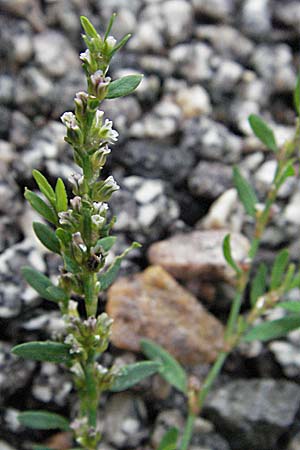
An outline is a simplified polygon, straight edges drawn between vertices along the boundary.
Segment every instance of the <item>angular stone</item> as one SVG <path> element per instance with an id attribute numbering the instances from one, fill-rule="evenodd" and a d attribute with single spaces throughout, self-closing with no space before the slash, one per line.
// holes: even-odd
<path id="1" fill-rule="evenodd" d="M 268 450 L 278 448 L 277 444 L 279 437 L 290 429 L 294 421 L 300 405 L 300 387 L 295 383 L 282 380 L 262 379 L 244 380 L 236 380 L 218 388 L 211 393 L 207 400 L 205 411 L 206 416 L 221 430 L 225 437 L 227 436 L 232 447 L 237 450 Z"/>
<path id="2" fill-rule="evenodd" d="M 210 363 L 214 361 L 223 344 L 223 326 L 217 319 L 205 310 L 195 297 L 177 283 L 165 270 L 158 266 L 151 266 L 143 272 L 128 278 L 122 278 L 111 287 L 108 293 L 107 313 L 115 320 L 112 329 L 112 341 L 117 347 L 134 351 L 140 351 L 139 339 L 146 338 L 151 339 L 161 345 L 183 363 L 189 365 L 201 363 Z"/>
<path id="3" fill-rule="evenodd" d="M 189 280 L 198 277 L 204 280 L 216 281 L 217 280 L 231 280 L 233 273 L 232 269 L 228 267 L 223 255 L 222 244 L 228 230 L 209 230 L 205 231 L 194 231 L 190 233 L 178 234 L 168 239 L 152 244 L 148 253 L 149 261 L 153 264 L 158 264 L 174 276 L 180 279 Z M 231 235 L 231 241 L 232 253 L 235 261 L 241 263 L 246 259 L 249 248 L 249 243 L 246 237 L 238 233 L 233 232 Z"/>

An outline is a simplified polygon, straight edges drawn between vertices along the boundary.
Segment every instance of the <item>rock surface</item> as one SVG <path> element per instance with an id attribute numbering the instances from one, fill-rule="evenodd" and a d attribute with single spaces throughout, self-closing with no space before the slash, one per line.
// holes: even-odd
<path id="1" fill-rule="evenodd" d="M 153 264 L 159 264 L 170 273 L 177 278 L 186 280 L 198 277 L 204 280 L 231 280 L 233 273 L 225 261 L 222 250 L 222 243 L 228 231 L 224 230 L 207 230 L 205 231 L 194 231 L 189 233 L 179 234 L 163 241 L 152 244 L 148 253 L 149 261 Z M 249 242 L 244 236 L 238 233 L 231 233 L 232 255 L 237 262 L 241 263 L 246 259 L 249 248 Z"/>
<path id="2" fill-rule="evenodd" d="M 269 450 L 277 447 L 278 440 L 289 428 L 293 422 L 300 405 L 300 389 L 298 385 L 294 383 L 282 380 L 262 379 L 253 379 L 249 380 L 238 380 L 230 382 L 214 390 L 208 398 L 205 409 L 207 416 L 224 431 L 225 435 L 230 436 L 230 441 L 234 449 L 239 450 Z"/>
<path id="3" fill-rule="evenodd" d="M 118 281 L 109 289 L 108 296 L 107 312 L 114 320 L 112 331 L 112 341 L 117 347 L 134 351 L 139 351 L 140 347 L 139 342 L 141 338 L 148 338 L 153 340 L 164 347 L 180 361 L 187 365 L 191 365 L 203 362 L 213 362 L 223 345 L 223 328 L 220 322 L 206 310 L 201 304 L 197 302 L 196 298 L 183 288 L 166 272 L 158 266 L 153 266 L 140 273 L 128 278 L 123 278 Z"/>

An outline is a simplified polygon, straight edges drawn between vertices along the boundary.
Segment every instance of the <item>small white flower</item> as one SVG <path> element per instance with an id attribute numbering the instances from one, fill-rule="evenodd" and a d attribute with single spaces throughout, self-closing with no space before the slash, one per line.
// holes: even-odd
<path id="1" fill-rule="evenodd" d="M 83 62 L 87 62 L 89 65 L 91 62 L 91 57 L 90 50 L 88 49 L 84 52 L 80 53 L 80 58 Z"/>
<path id="2" fill-rule="evenodd" d="M 113 177 L 114 176 L 109 176 L 105 181 L 105 186 L 110 188 L 114 191 L 119 190 L 120 188 L 120 187 L 116 182 Z"/>
<path id="3" fill-rule="evenodd" d="M 96 225 L 98 227 L 102 226 L 105 221 L 105 218 L 99 215 L 100 214 L 96 214 L 91 216 L 91 219 L 94 225 Z"/>
<path id="4" fill-rule="evenodd" d="M 93 202 L 93 206 L 96 213 L 101 215 L 105 215 L 108 210 L 108 205 L 107 203 L 97 202 Z"/>
<path id="5" fill-rule="evenodd" d="M 61 116 L 61 120 L 66 127 L 69 128 L 76 129 L 74 128 L 79 128 L 77 124 L 75 115 L 71 112 L 66 112 Z"/>
<path id="6" fill-rule="evenodd" d="M 106 40 L 106 43 L 109 48 L 109 49 L 113 49 L 115 47 L 117 40 L 112 36 L 108 36 Z"/>

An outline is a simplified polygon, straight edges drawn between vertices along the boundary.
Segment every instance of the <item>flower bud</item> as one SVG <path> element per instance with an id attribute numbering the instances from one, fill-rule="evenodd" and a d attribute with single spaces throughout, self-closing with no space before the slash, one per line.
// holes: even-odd
<path id="1" fill-rule="evenodd" d="M 105 97 L 108 91 L 108 87 L 111 80 L 111 78 L 109 77 L 105 77 L 102 70 L 97 70 L 95 73 L 90 76 L 90 81 L 93 91 L 93 93 L 98 100 L 103 100 Z"/>
<path id="2" fill-rule="evenodd" d="M 82 204 L 81 197 L 77 196 L 74 197 L 74 198 L 70 200 L 70 203 L 74 211 L 79 212 L 80 212 Z"/>
<path id="3" fill-rule="evenodd" d="M 91 159 L 92 165 L 94 170 L 100 169 L 105 165 L 107 157 L 107 155 L 109 155 L 111 151 L 106 145 L 104 148 L 101 148 L 96 151 L 93 155 Z"/>
<path id="4" fill-rule="evenodd" d="M 81 91 L 77 93 L 74 99 L 75 107 L 75 112 L 76 118 L 83 119 L 86 113 L 89 96 L 86 92 L 82 91 Z"/>
<path id="5" fill-rule="evenodd" d="M 68 180 L 72 187 L 72 192 L 76 195 L 85 193 L 84 192 L 84 178 L 82 175 L 78 174 L 72 174 L 68 179 Z M 72 199 L 70 203 L 72 204 Z"/>

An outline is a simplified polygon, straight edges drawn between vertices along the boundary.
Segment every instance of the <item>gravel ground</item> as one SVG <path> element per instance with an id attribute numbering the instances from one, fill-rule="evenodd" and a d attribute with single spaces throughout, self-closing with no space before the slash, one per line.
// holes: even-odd
<path id="1" fill-rule="evenodd" d="M 44 172 L 52 182 L 59 176 L 66 180 L 74 169 L 71 150 L 63 140 L 65 130 L 59 119 L 62 113 L 73 108 L 73 95 L 86 86 L 77 54 L 83 50 L 79 17 L 83 13 L 102 31 L 112 12 L 117 11 L 116 38 L 133 31 L 134 36 L 112 65 L 111 71 L 113 78 L 138 71 L 144 73 L 144 81 L 133 96 L 104 103 L 103 109 L 120 133 L 120 139 L 113 149 L 106 171 L 114 176 L 123 189 L 113 196 L 111 206 L 118 219 L 115 230 L 118 236 L 117 251 L 122 251 L 132 239 L 141 242 L 143 247 L 129 255 L 122 269 L 123 276 L 146 269 L 149 263 L 147 252 L 152 244 L 181 232 L 188 233 L 196 229 L 224 228 L 249 236 L 251 224 L 239 206 L 232 185 L 232 165 L 238 164 L 263 198 L 275 167 L 271 156 L 251 133 L 247 118 L 250 113 L 260 114 L 271 124 L 279 142 L 292 135 L 295 120 L 292 101 L 292 94 L 300 64 L 300 0 L 294 0 L 56 0 L 0 0 L 0 178 L 0 450 L 27 450 L 31 441 L 44 442 L 53 436 L 48 433 L 29 432 L 19 425 L 16 418 L 18 411 L 26 409 L 49 409 L 69 416 L 74 414 L 75 398 L 69 378 L 61 368 L 45 363 L 24 362 L 10 355 L 10 347 L 19 341 L 44 339 L 60 331 L 62 324 L 57 311 L 29 288 L 21 278 L 20 267 L 27 263 L 56 279 L 58 259 L 44 251 L 34 237 L 30 224 L 35 217 L 22 198 L 24 187 L 34 188 L 31 172 L 34 167 Z M 232 355 L 206 406 L 203 419 L 198 420 L 191 450 L 300 450 L 300 361 L 299 352 L 300 334 L 297 330 L 284 339 L 264 345 L 245 346 Z M 155 448 L 166 427 L 173 425 L 181 426 L 185 409 L 183 398 L 155 376 L 129 392 L 108 397 L 102 406 L 104 435 L 102 450 Z M 269 263 L 278 248 L 289 247 L 294 262 L 299 262 L 300 240 L 300 182 L 291 178 L 281 191 L 278 203 L 281 213 L 272 220 L 265 235 L 259 258 Z M 184 284 L 221 322 L 224 318 L 233 292 L 228 279 L 212 278 L 208 281 L 185 280 Z M 108 365 L 114 360 L 135 361 L 139 354 L 121 351 L 113 346 L 106 356 Z M 192 373 L 203 376 L 208 368 L 204 363 L 189 368 Z M 60 449 L 68 448 L 68 435 L 58 435 Z M 300 291 L 291 293 L 298 300 Z"/>

